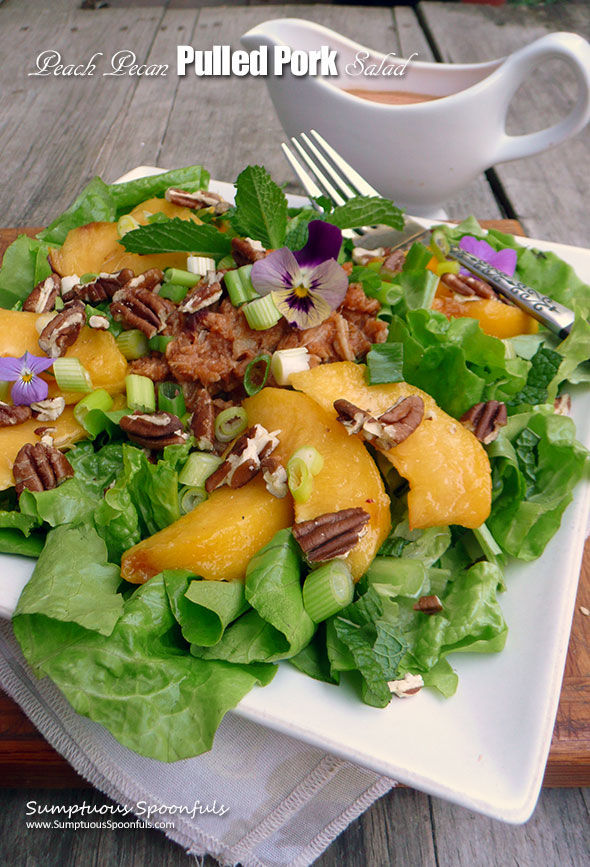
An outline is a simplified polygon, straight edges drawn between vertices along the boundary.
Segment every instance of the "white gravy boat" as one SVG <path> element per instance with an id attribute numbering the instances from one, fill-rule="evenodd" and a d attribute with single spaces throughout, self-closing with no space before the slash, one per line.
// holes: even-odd
<path id="1" fill-rule="evenodd" d="M 351 74 L 359 51 L 368 55 L 364 65 L 393 62 L 387 56 L 362 46 L 329 29 L 303 19 L 285 18 L 261 23 L 242 36 L 242 44 L 249 50 L 267 46 L 270 70 L 266 80 L 274 106 L 288 137 L 315 128 L 376 188 L 416 215 L 435 216 L 446 201 L 493 164 L 534 154 L 556 146 L 582 129 L 590 117 L 590 44 L 579 35 L 565 32 L 548 34 L 505 58 L 477 64 L 450 64 L 410 60 L 403 75 L 394 76 Z M 534 68 L 553 58 L 564 59 L 574 73 L 577 83 L 576 103 L 565 118 L 544 130 L 512 137 L 505 132 L 506 113 L 514 93 Z M 282 75 L 273 75 L 274 46 L 309 51 L 325 46 L 336 49 L 339 77 L 295 76 L 285 66 Z M 379 103 L 347 93 L 345 89 L 401 90 L 444 97 L 426 102 L 398 105 Z M 405 61 L 393 57 L 396 66 Z"/>

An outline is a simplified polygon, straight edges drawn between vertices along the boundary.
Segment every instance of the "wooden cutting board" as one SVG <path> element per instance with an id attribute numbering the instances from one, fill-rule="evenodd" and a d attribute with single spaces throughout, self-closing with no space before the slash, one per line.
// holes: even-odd
<path id="1" fill-rule="evenodd" d="M 582 612 L 590 610 L 590 539 L 586 544 L 559 707 L 544 782 L 548 786 L 590 786 L 590 616 Z M 0 787 L 46 787 L 65 788 L 90 786 L 43 738 L 16 704 L 4 694 L 0 692 Z M 35 228 L 19 229 L 0 229 L 0 256 L 21 231 L 33 236 L 39 230 Z M 504 232 L 523 235 L 522 228 L 515 220 L 482 221 L 483 226 L 497 228 Z"/>

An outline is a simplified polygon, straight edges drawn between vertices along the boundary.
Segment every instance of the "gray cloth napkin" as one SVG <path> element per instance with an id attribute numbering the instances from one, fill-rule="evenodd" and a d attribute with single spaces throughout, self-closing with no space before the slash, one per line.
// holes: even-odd
<path id="1" fill-rule="evenodd" d="M 212 751 L 199 757 L 168 764 L 141 757 L 119 744 L 105 728 L 74 712 L 61 693 L 48 678 L 37 680 L 20 652 L 9 621 L 0 621 L 0 685 L 20 706 L 51 745 L 62 754 L 77 771 L 101 791 L 133 812 L 126 816 L 112 816 L 115 821 L 134 819 L 133 813 L 145 819 L 148 807 L 169 808 L 153 815 L 152 821 L 175 823 L 164 832 L 193 855 L 211 854 L 226 866 L 240 863 L 246 867 L 306 867 L 319 856 L 343 829 L 397 783 L 392 780 L 232 714 L 227 714 L 217 733 Z M 105 818 L 90 815 L 86 820 Z"/>

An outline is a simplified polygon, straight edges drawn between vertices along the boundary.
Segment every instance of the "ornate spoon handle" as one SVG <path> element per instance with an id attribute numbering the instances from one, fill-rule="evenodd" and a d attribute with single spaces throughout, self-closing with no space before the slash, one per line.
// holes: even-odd
<path id="1" fill-rule="evenodd" d="M 510 277 L 479 258 L 465 251 L 456 245 L 451 244 L 447 253 L 476 275 L 482 278 L 492 285 L 500 294 L 509 299 L 516 305 L 563 339 L 569 334 L 575 318 L 574 312 L 565 306 L 521 282 Z"/>

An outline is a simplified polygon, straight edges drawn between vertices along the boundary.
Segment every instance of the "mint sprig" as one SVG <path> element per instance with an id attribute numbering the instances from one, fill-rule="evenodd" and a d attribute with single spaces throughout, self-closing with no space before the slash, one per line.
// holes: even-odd
<path id="1" fill-rule="evenodd" d="M 238 177 L 236 184 L 237 189 L 235 199 L 236 208 L 231 225 L 242 235 L 258 240 L 267 248 L 276 248 L 283 245 L 287 228 L 287 200 L 282 190 L 272 179 L 264 167 L 255 165 L 246 168 Z"/>
<path id="2" fill-rule="evenodd" d="M 323 219 L 343 229 L 356 228 L 369 225 L 386 225 L 398 230 L 403 229 L 404 223 L 403 211 L 390 200 L 377 197 L 359 196 L 350 200 L 343 205 L 337 207 L 328 214 L 324 214 Z"/>
<path id="3" fill-rule="evenodd" d="M 230 238 L 213 226 L 208 224 L 199 225 L 191 221 L 175 218 L 165 222 L 146 225 L 125 234 L 120 241 L 128 252 L 142 254 L 176 252 L 188 252 L 198 255 L 210 257 L 217 260 L 230 253 L 231 249 Z"/>

